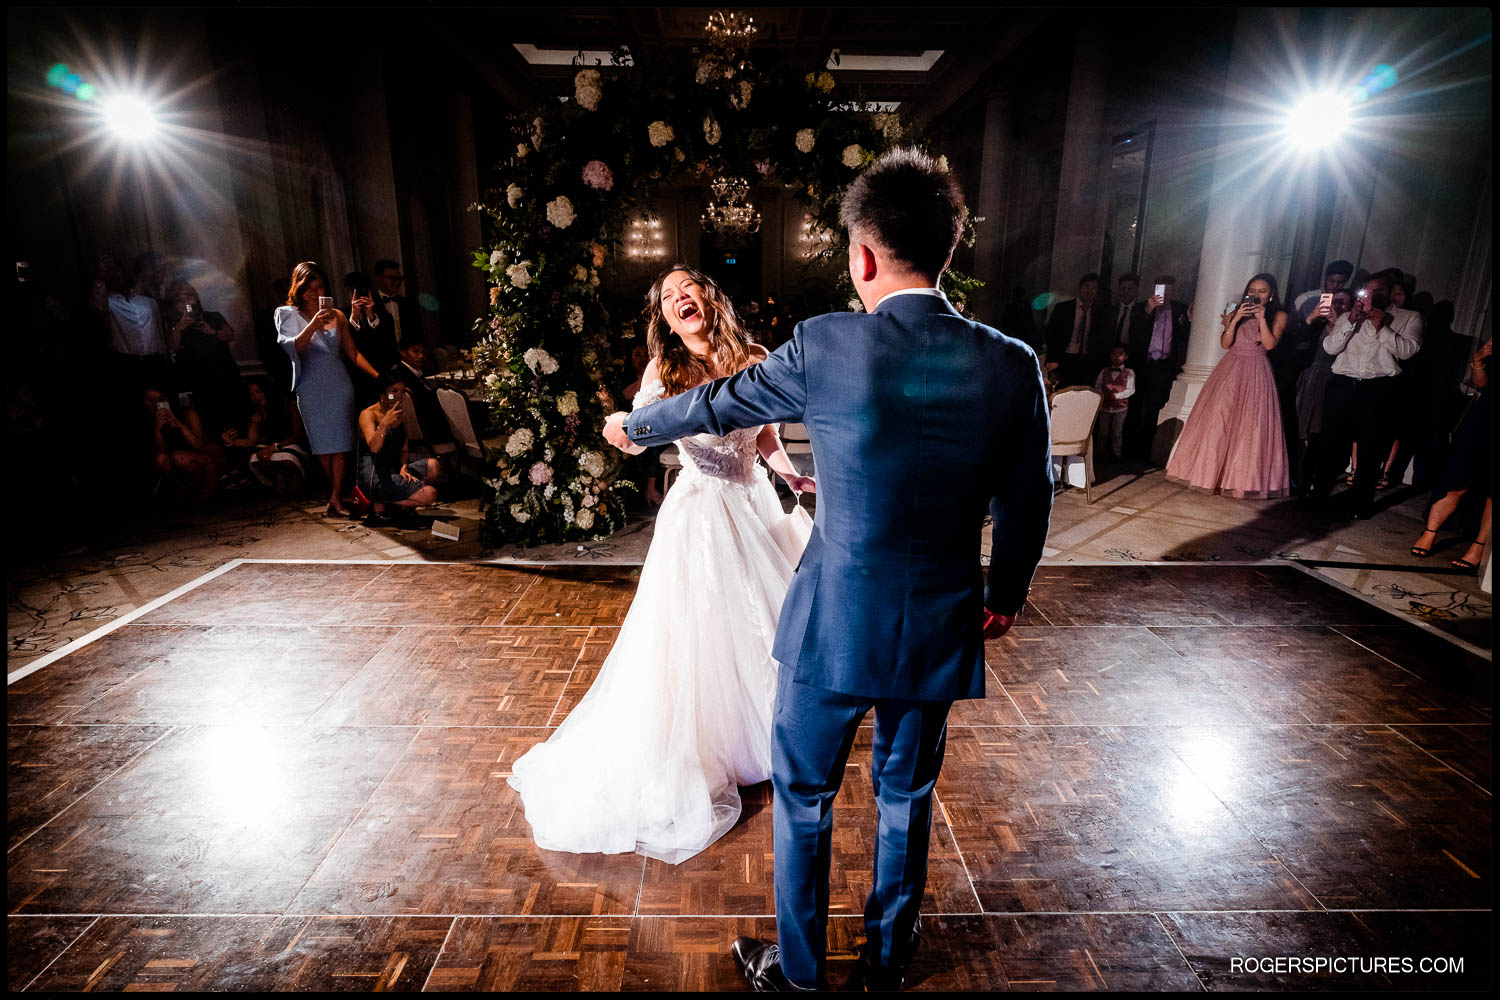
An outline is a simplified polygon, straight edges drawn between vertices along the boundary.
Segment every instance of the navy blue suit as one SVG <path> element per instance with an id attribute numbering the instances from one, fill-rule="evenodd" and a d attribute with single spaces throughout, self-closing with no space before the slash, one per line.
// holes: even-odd
<path id="1" fill-rule="evenodd" d="M 832 802 L 860 721 L 872 706 L 876 711 L 873 774 L 880 816 L 873 890 L 866 911 L 868 938 L 882 964 L 900 965 L 925 885 L 932 791 L 941 764 L 947 712 L 953 700 L 984 697 L 983 606 L 1002 615 L 1020 611 L 1045 541 L 1052 494 L 1048 405 L 1036 357 L 1028 345 L 965 318 L 937 295 L 905 294 L 886 298 L 872 314 L 836 313 L 800 323 L 791 340 L 759 365 L 632 412 L 625 428 L 634 443 L 650 446 L 689 436 L 792 420 L 806 425 L 815 458 L 818 499 L 813 533 L 782 607 L 773 653 L 781 665 L 773 734 L 777 916 L 782 969 L 798 985 L 823 985 Z M 992 557 L 987 582 L 976 553 L 976 537 L 987 507 L 993 519 Z"/>

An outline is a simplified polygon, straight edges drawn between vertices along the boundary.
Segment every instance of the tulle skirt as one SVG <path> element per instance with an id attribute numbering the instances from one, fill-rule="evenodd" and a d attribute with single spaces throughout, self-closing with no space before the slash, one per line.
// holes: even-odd
<path id="1" fill-rule="evenodd" d="M 1206 492 L 1250 499 L 1280 498 L 1289 495 L 1289 467 L 1278 397 L 1273 373 L 1264 349 L 1235 346 L 1217 365 L 1206 382 L 1169 459 L 1165 477 Z"/>
<path id="2" fill-rule="evenodd" d="M 777 667 L 771 653 L 779 612 L 795 568 L 768 531 L 782 515 L 781 502 L 759 466 L 750 482 L 733 482 L 685 469 L 660 510 L 634 600 L 612 649 L 590 690 L 550 738 L 516 760 L 509 783 L 520 792 L 536 844 L 545 849 L 581 853 L 638 853 L 676 865 L 705 849 L 733 826 L 741 813 L 740 787 L 768 780 L 771 773 L 771 726 Z"/>

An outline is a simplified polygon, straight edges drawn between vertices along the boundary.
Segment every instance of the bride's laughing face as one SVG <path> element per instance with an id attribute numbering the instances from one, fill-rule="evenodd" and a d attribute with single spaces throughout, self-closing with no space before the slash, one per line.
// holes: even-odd
<path id="1" fill-rule="evenodd" d="M 676 334 L 698 337 L 705 336 L 709 319 L 706 307 L 705 291 L 701 284 L 685 271 L 673 271 L 663 279 L 660 290 L 660 304 L 667 324 Z"/>

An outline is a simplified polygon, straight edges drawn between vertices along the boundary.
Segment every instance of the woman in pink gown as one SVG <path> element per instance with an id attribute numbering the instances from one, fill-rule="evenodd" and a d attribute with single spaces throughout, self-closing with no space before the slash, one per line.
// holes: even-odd
<path id="1" fill-rule="evenodd" d="M 1266 353 L 1275 347 L 1285 330 L 1289 315 L 1278 298 L 1276 278 L 1263 272 L 1250 280 L 1238 308 L 1224 317 L 1220 345 L 1228 350 L 1207 380 L 1167 463 L 1166 478 L 1207 492 L 1248 499 L 1280 498 L 1289 495 L 1289 466 L 1274 375 Z"/>

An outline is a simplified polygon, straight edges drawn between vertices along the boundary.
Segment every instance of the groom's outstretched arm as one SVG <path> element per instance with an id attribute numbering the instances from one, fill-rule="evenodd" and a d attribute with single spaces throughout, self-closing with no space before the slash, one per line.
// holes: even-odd
<path id="1" fill-rule="evenodd" d="M 802 422 L 807 394 L 800 328 L 790 341 L 761 362 L 735 374 L 632 411 L 624 427 L 634 445 L 657 446 L 694 434 L 707 433 L 723 436 L 732 430 L 785 421 Z"/>
<path id="2" fill-rule="evenodd" d="M 1015 615 L 1021 610 L 1045 544 L 1052 503 L 1052 468 L 1050 444 L 1050 419 L 1047 398 L 1039 370 L 1021 384 L 1033 397 L 1018 411 L 1018 426 L 1011 428 L 1006 436 L 1011 445 L 1007 448 L 1012 461 L 996 463 L 996 478 L 991 506 L 992 540 L 989 571 L 985 594 L 985 607 L 997 615 Z"/>

